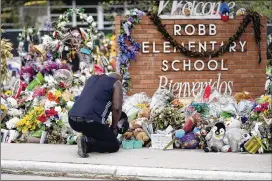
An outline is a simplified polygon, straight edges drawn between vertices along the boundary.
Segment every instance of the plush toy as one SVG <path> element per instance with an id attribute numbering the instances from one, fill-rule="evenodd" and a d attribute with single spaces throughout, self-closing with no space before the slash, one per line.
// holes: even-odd
<path id="1" fill-rule="evenodd" d="M 141 128 L 136 129 L 133 133 L 133 134 L 136 140 L 144 141 L 143 142 L 143 146 L 144 144 L 144 143 L 148 142 L 150 138 L 148 136 Z"/>
<path id="2" fill-rule="evenodd" d="M 225 1 L 226 0 L 222 0 L 222 5 L 221 3 L 220 10 L 221 20 L 224 21 L 228 21 L 229 19 L 230 9 L 228 5 Z"/>
<path id="3" fill-rule="evenodd" d="M 184 127 L 183 125 L 183 130 L 187 133 L 193 131 L 194 127 L 199 126 L 200 126 L 201 120 L 201 115 L 198 113 L 194 113 L 196 114 L 192 114 L 194 115 L 190 117 L 185 121 Z"/>
<path id="4" fill-rule="evenodd" d="M 192 132 L 185 134 L 180 140 L 179 138 L 180 143 L 180 147 L 183 149 L 196 149 L 198 146 L 200 141 L 198 137 L 194 132 Z"/>
<path id="5" fill-rule="evenodd" d="M 211 130 L 206 136 L 205 139 L 207 142 L 208 147 L 207 147 L 203 150 L 206 152 L 217 152 L 221 151 L 222 148 L 224 144 L 223 141 L 225 135 L 225 131 L 226 129 L 224 123 L 219 122 L 215 124 Z"/>
<path id="6" fill-rule="evenodd" d="M 138 114 L 138 118 L 149 118 L 150 116 L 150 109 L 149 108 L 145 108 L 141 110 L 140 110 Z"/>
<path id="7" fill-rule="evenodd" d="M 246 15 L 246 9 L 245 8 L 241 8 L 236 12 L 236 16 L 241 16 Z"/>
<path id="8" fill-rule="evenodd" d="M 134 129 L 132 130 L 143 127 L 141 126 L 141 122 L 136 119 L 137 120 L 133 120 L 130 124 L 130 129 Z"/>
<path id="9" fill-rule="evenodd" d="M 252 98 L 251 94 L 247 92 L 239 92 L 241 93 L 236 93 L 234 96 L 235 99 L 238 104 L 241 100 L 248 100 Z"/>
<path id="10" fill-rule="evenodd" d="M 127 140 L 128 140 L 132 139 L 133 135 L 133 132 L 131 131 L 127 131 L 127 132 L 123 134 L 123 137 Z"/>
<path id="11" fill-rule="evenodd" d="M 241 129 L 242 124 L 241 121 L 238 120 L 232 117 L 225 123 L 226 131 L 225 136 L 223 140 L 225 146 L 223 146 L 222 151 L 224 152 L 228 152 L 232 151 L 233 152 L 237 152 L 238 150 L 238 145 L 242 138 L 242 134 L 243 135 L 248 133 L 248 131 L 244 129 Z"/>

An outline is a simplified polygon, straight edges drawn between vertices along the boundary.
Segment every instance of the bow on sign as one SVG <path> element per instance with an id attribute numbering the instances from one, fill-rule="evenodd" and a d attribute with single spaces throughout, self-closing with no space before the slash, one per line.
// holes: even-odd
<path id="1" fill-rule="evenodd" d="M 211 86 L 207 86 L 205 89 L 203 97 L 203 102 L 206 103 L 209 101 L 209 98 L 211 94 Z"/>

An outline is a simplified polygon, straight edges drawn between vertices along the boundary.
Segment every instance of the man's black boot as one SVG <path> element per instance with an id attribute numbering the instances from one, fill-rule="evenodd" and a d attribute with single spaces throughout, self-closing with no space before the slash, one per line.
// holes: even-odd
<path id="1" fill-rule="evenodd" d="M 78 149 L 78 155 L 83 158 L 87 158 L 89 155 L 87 153 L 87 141 L 86 136 L 82 135 L 83 136 L 79 136 L 77 141 Z"/>

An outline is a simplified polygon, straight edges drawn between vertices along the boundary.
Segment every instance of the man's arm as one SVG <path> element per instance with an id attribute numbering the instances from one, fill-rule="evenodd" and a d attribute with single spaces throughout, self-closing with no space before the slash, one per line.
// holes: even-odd
<path id="1" fill-rule="evenodd" d="M 123 94 L 122 85 L 123 84 L 119 81 L 116 81 L 113 88 L 113 97 L 112 104 L 113 102 L 112 109 L 112 127 L 115 128 L 116 128 L 117 124 L 120 119 L 122 111 Z"/>

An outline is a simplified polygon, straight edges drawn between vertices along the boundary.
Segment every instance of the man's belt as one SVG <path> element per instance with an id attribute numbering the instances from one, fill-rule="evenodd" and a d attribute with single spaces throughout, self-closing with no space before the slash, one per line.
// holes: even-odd
<path id="1" fill-rule="evenodd" d="M 86 123 L 95 122 L 92 120 L 86 119 L 81 117 L 69 116 L 70 119 L 76 122 L 88 122 Z"/>

